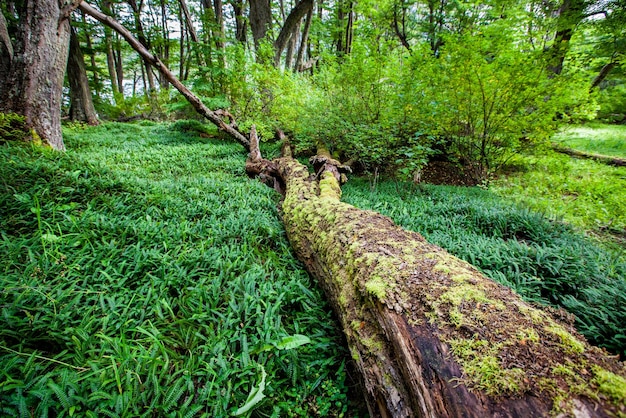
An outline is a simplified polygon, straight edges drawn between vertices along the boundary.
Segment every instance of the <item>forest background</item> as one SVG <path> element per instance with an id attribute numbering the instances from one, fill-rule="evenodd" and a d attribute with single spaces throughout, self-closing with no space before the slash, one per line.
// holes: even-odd
<path id="1" fill-rule="evenodd" d="M 64 140 L 52 145 L 79 153 L 62 156 L 8 148 L 6 174 L 8 194 L 4 200 L 3 247 L 10 254 L 3 271 L 16 282 L 5 287 L 3 313 L 9 325 L 3 332 L 6 368 L 2 407 L 7 414 L 58 411 L 121 415 L 153 411 L 174 415 L 269 414 L 290 411 L 295 415 L 339 415 L 349 410 L 349 383 L 344 366 L 346 354 L 318 293 L 293 263 L 278 224 L 253 221 L 260 215 L 276 215 L 268 191 L 252 189 L 259 204 L 243 220 L 204 218 L 181 191 L 186 187 L 203 198 L 206 211 L 225 216 L 225 201 L 234 213 L 251 204 L 238 184 L 241 175 L 231 158 L 237 151 L 214 142 L 221 134 L 197 122 L 174 122 L 169 129 L 148 122 L 199 119 L 192 107 L 149 62 L 137 55 L 118 33 L 75 10 L 62 107 L 65 119 Z M 445 238 L 438 244 L 461 251 L 470 245 L 486 251 L 461 255 L 533 301 L 573 309 L 587 338 L 615 353 L 623 353 L 626 339 L 623 328 L 624 260 L 578 237 L 569 228 L 527 211 L 504 212 L 486 194 L 473 201 L 473 191 L 458 192 L 456 199 L 419 184 L 429 161 L 446 163 L 464 184 L 489 185 L 502 169 L 515 170 L 523 152 L 545 155 L 551 139 L 563 125 L 588 121 L 623 122 L 626 109 L 623 54 L 626 47 L 626 8 L 622 2 L 567 0 L 561 2 L 369 1 L 129 1 L 90 2 L 125 26 L 211 109 L 228 109 L 244 133 L 254 124 L 268 152 L 276 154 L 276 128 L 287 132 L 298 154 L 306 157 L 322 145 L 357 172 L 371 175 L 360 189 L 347 185 L 347 199 L 391 215 L 401 224 L 431 232 L 430 240 L 437 241 L 433 223 L 415 227 L 415 206 L 404 201 L 402 190 L 417 190 L 430 201 L 440 202 L 439 212 L 456 213 L 481 234 L 499 235 L 521 257 L 510 262 L 496 244 Z M 1 4 L 8 38 L 15 39 L 27 1 L 8 1 Z M 191 221 L 175 232 L 157 222 L 166 212 Z M 21 119 L 3 115 L 3 136 L 20 136 Z M 200 280 L 222 296 L 210 301 L 193 290 L 192 280 Z M 190 236 L 216 244 L 221 256 L 202 246 L 204 253 L 185 244 Z M 144 244 L 154 238 L 174 248 L 163 265 L 163 254 Z M 90 277 L 99 277 L 79 292 L 63 279 Z M 595 230 L 623 230 L 623 219 L 595 225 Z M 135 125 L 105 124 L 97 129 L 84 126 L 105 121 L 145 120 Z M 262 254 L 254 237 L 262 236 L 273 251 Z M 535 164 L 561 170 L 568 163 L 552 160 Z M 85 305 L 93 313 L 89 321 L 72 313 Z M 202 163 L 213 173 L 207 178 L 197 171 Z M 134 165 L 140 171 L 121 181 Z M 379 176 L 392 180 L 377 188 Z M 206 188 L 218 197 L 209 197 L 199 191 Z M 258 284 L 258 276 L 277 285 Z M 105 297 L 102 287 L 117 289 Z M 134 209 L 131 196 L 142 196 Z M 187 349 L 201 354 L 187 359 Z M 181 132 L 197 141 L 190 145 Z M 154 289 L 166 297 L 155 300 Z M 212 158 L 224 167 L 211 167 Z M 137 291 L 129 300 L 128 287 Z"/>

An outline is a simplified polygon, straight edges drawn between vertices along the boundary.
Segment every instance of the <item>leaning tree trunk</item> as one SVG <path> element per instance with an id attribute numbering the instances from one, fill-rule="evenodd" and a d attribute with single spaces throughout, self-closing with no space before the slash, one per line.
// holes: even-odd
<path id="1" fill-rule="evenodd" d="M 70 28 L 67 17 L 69 10 L 62 10 L 58 0 L 25 0 L 19 11 L 20 23 L 18 27 L 13 57 L 10 63 L 9 75 L 4 80 L 4 85 L 0 90 L 0 111 L 17 113 L 23 115 L 34 139 L 39 138 L 54 148 L 60 150 L 64 149 L 60 123 L 63 80 L 68 56 Z"/>
<path id="2" fill-rule="evenodd" d="M 94 126 L 99 124 L 99 120 L 94 106 L 85 66 L 84 57 L 80 47 L 78 36 L 74 28 L 72 28 L 70 38 L 70 50 L 67 67 L 67 72 L 70 89 L 70 119 L 73 121 L 85 122 Z"/>
<path id="3" fill-rule="evenodd" d="M 467 263 L 428 243 L 419 234 L 399 228 L 389 218 L 342 203 L 337 163 L 328 156 L 316 158 L 313 162 L 319 176 L 311 175 L 305 166 L 289 157 L 270 161 L 261 159 L 255 135 L 251 135 L 251 151 L 246 167 L 249 174 L 262 174 L 266 180 L 273 178 L 284 192 L 283 219 L 289 239 L 298 257 L 323 288 L 340 321 L 355 363 L 363 379 L 370 415 L 387 417 L 529 417 L 561 412 L 578 416 L 609 416 L 626 412 L 624 393 L 626 370 L 622 364 L 602 350 L 590 346 L 574 329 L 563 311 L 551 314 L 530 305 L 509 289 L 488 279 Z M 609 381 L 620 387 L 618 396 L 610 387 Z"/>

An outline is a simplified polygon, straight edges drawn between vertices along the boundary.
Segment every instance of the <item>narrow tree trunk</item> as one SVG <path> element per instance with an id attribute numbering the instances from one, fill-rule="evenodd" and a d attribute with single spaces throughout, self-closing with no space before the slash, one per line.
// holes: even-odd
<path id="1" fill-rule="evenodd" d="M 473 267 L 424 240 L 419 234 L 404 230 L 382 215 L 362 210 L 341 202 L 338 163 L 325 154 L 312 160 L 317 175 L 311 175 L 306 167 L 290 157 L 269 161 L 260 158 L 256 137 L 251 134 L 250 155 L 245 167 L 250 175 L 261 173 L 265 179 L 274 178 L 279 190 L 284 190 L 283 219 L 289 240 L 297 255 L 324 290 L 342 326 L 352 357 L 363 380 L 370 415 L 374 417 L 532 417 L 547 416 L 560 410 L 566 415 L 604 417 L 626 412 L 623 402 L 600 383 L 609 377 L 618 381 L 626 376 L 624 365 L 600 349 L 589 346 L 570 323 L 526 303 L 512 291 L 486 278 Z"/>
<path id="2" fill-rule="evenodd" d="M 25 0 L 19 10 L 20 23 L 16 35 L 17 40 L 8 76 L 5 80 L 0 99 L 0 111 L 17 113 L 25 116 L 27 125 L 33 130 L 33 136 L 39 137 L 55 149 L 63 150 L 64 146 L 61 131 L 61 111 L 62 89 L 69 48 L 69 22 L 65 13 L 59 6 L 58 0 Z M 3 56 L 9 55 L 5 50 Z"/>
<path id="3" fill-rule="evenodd" d="M 247 41 L 247 35 L 246 37 L 247 29 L 247 20 L 244 16 L 244 4 L 243 0 L 234 0 L 230 2 L 234 12 L 236 26 L 235 39 L 243 45 L 245 45 Z"/>
<path id="4" fill-rule="evenodd" d="M 170 49 L 169 28 L 167 22 L 168 13 L 165 0 L 161 0 L 160 4 L 161 18 L 161 26 L 163 42 L 163 53 L 161 58 L 164 64 L 169 67 L 170 57 Z M 160 87 L 165 90 L 168 89 L 169 85 L 168 81 L 164 77 L 160 77 Z"/>
<path id="5" fill-rule="evenodd" d="M 85 33 L 87 47 L 90 52 L 90 59 L 91 69 L 94 85 L 94 91 L 97 101 L 100 101 L 100 93 L 101 83 L 99 75 L 97 70 L 98 66 L 96 60 L 96 56 L 91 39 L 86 21 L 85 14 L 81 13 L 82 17 L 82 21 L 85 28 L 86 28 Z"/>
<path id="6" fill-rule="evenodd" d="M 113 43 L 113 36 L 109 27 L 105 27 L 104 30 L 106 54 L 107 66 L 109 74 L 109 77 L 114 98 L 116 101 L 121 92 L 122 94 L 118 81 L 118 74 L 116 68 L 116 60 Z M 114 17 L 111 0 L 102 1 L 102 8 L 104 13 L 113 17 Z"/>
<path id="7" fill-rule="evenodd" d="M 87 76 L 85 68 L 84 58 L 75 29 L 71 27 L 70 40 L 70 46 L 67 67 L 67 72 L 70 89 L 70 119 L 73 121 L 85 122 L 91 125 L 98 125 L 99 121 L 95 110 Z"/>
<path id="8" fill-rule="evenodd" d="M 307 47 L 308 43 L 308 38 L 310 30 L 311 23 L 312 21 L 313 9 L 311 8 L 308 13 L 306 18 L 305 25 L 300 45 L 297 56 L 296 61 L 294 68 L 295 71 L 301 71 L 302 65 L 303 67 L 304 52 Z"/>
<path id="9" fill-rule="evenodd" d="M 9 36 L 7 23 L 4 16 L 0 10 L 0 97 L 3 97 L 3 91 L 5 87 L 9 87 L 7 81 L 10 75 L 14 53 L 12 43 Z"/>
<path id="10" fill-rule="evenodd" d="M 605 164 L 614 166 L 619 167 L 626 167 L 626 159 L 618 157 L 591 153 L 586 152 L 563 147 L 553 144 L 552 148 L 557 152 L 576 157 L 594 160 Z"/>
<path id="11" fill-rule="evenodd" d="M 618 65 L 618 61 L 611 61 L 602 67 L 600 71 L 597 76 L 593 80 L 591 85 L 590 90 L 591 91 L 600 85 L 606 78 L 614 68 Z"/>
<path id="12" fill-rule="evenodd" d="M 290 39 L 297 37 L 298 27 L 303 17 L 311 11 L 313 7 L 313 0 L 300 0 L 288 15 L 282 28 L 274 44 L 275 57 L 274 58 L 274 65 L 279 67 L 280 61 L 280 57 L 287 46 Z"/>

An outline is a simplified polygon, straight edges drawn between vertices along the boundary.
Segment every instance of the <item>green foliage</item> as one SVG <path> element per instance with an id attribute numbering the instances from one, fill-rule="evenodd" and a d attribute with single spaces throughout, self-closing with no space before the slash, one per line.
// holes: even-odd
<path id="1" fill-rule="evenodd" d="M 348 410 L 347 384 L 343 364 L 346 354 L 323 297 L 292 254 L 277 213 L 275 193 L 270 189 L 244 175 L 244 156 L 236 144 L 197 137 L 180 122 L 173 127 L 150 122 L 139 124 L 106 124 L 64 131 L 69 151 L 62 154 L 18 144 L 5 144 L 0 149 L 4 163 L 0 167 L 0 254 L 0 371 L 0 415 L 7 416 L 228 416 L 246 407 L 255 414 L 296 416 L 337 415 Z"/>
<path id="2" fill-rule="evenodd" d="M 573 159 L 568 156 L 556 153 L 550 150 L 539 150 L 534 154 L 522 157 L 518 160 L 518 164 L 524 168 L 520 171 L 512 173 L 495 181 L 493 190 L 498 194 L 509 197 L 533 209 L 553 217 L 561 218 L 567 222 L 582 229 L 596 233 L 613 233 L 618 237 L 623 236 L 626 225 L 626 215 L 623 202 L 626 201 L 626 167 L 614 167 L 590 160 Z"/>
<path id="3" fill-rule="evenodd" d="M 6 113 L 0 112 L 0 142 L 9 141 L 23 141 L 28 135 L 28 131 L 25 124 L 25 119 L 23 116 L 13 113 Z"/>
<path id="4" fill-rule="evenodd" d="M 506 32 L 497 32 L 499 28 L 487 28 L 477 36 L 462 36 L 447 39 L 439 59 L 425 54 L 415 54 L 412 62 L 413 76 L 407 79 L 415 91 L 420 91 L 422 95 L 414 95 L 410 104 L 429 127 L 429 134 L 440 136 L 444 142 L 444 152 L 470 168 L 469 172 L 478 181 L 484 180 L 500 168 L 514 155 L 549 137 L 556 127 L 554 116 L 565 104 L 564 86 L 561 79 L 557 80 L 549 78 L 539 54 L 518 51 L 514 39 L 509 39 Z"/>
<path id="5" fill-rule="evenodd" d="M 440 245 L 451 253 L 475 265 L 489 277 L 513 289 L 529 301 L 562 307 L 575 315 L 577 328 L 591 342 L 626 357 L 626 259 L 622 252 L 610 250 L 599 246 L 564 224 L 525 208 L 508 203 L 493 193 L 482 189 L 424 185 L 415 187 L 410 184 L 386 181 L 374 186 L 365 179 L 354 179 L 344 186 L 344 200 L 361 208 L 375 210 L 390 217 L 401 226 L 419 232 L 430 242 Z"/>
<path id="6" fill-rule="evenodd" d="M 558 145 L 592 153 L 626 158 L 626 126 L 620 125 L 611 125 L 596 123 L 589 123 L 584 125 L 570 125 L 554 136 L 553 141 Z"/>

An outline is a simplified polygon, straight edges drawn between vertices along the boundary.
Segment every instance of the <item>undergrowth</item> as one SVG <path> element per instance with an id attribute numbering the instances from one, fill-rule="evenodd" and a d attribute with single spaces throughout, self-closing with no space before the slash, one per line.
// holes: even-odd
<path id="1" fill-rule="evenodd" d="M 623 253 L 600 247 L 564 223 L 553 221 L 540 213 L 509 203 L 491 192 L 479 188 L 421 185 L 388 181 L 372 184 L 366 178 L 353 179 L 344 186 L 344 200 L 363 209 L 372 209 L 390 217 L 401 226 L 419 232 L 427 239 L 479 268 L 489 277 L 515 290 L 528 301 L 564 308 L 575 315 L 577 328 L 590 342 L 626 358 L 626 258 Z"/>
<path id="2" fill-rule="evenodd" d="M 554 142 L 558 145 L 592 153 L 626 158 L 626 126 L 622 125 L 613 125 L 597 123 L 588 123 L 590 124 L 575 126 L 570 126 L 566 128 L 554 137 Z"/>
<path id="3" fill-rule="evenodd" d="M 73 126 L 64 130 L 68 153 L 58 153 L 26 144 L 8 143 L 0 146 L 0 349 L 0 416 L 126 416 L 215 417 L 232 415 L 335 416 L 346 413 L 348 406 L 345 352 L 324 298 L 292 255 L 278 216 L 274 191 L 244 175 L 244 155 L 238 145 L 200 137 L 188 132 L 187 125 L 111 124 L 94 127 Z"/>
<path id="4" fill-rule="evenodd" d="M 574 158 L 548 150 L 539 150 L 534 154 L 520 156 L 516 163 L 521 169 L 496 179 L 490 188 L 496 193 L 521 203 L 532 209 L 563 220 L 582 230 L 626 243 L 626 213 L 625 209 L 626 195 L 626 167 L 615 167 L 591 160 Z"/>

